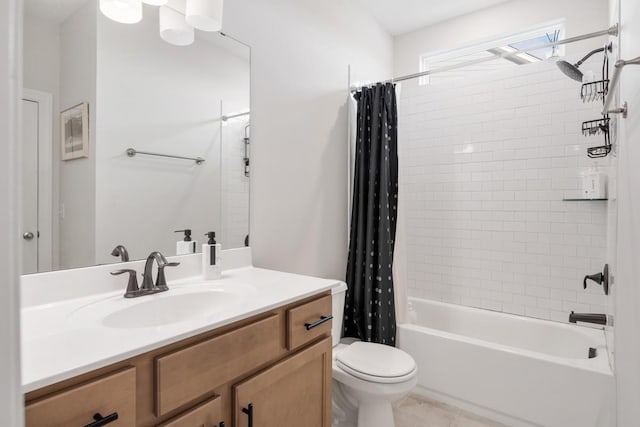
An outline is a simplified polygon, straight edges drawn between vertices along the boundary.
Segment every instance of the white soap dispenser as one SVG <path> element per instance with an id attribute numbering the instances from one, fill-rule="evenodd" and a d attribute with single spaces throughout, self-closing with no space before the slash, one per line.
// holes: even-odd
<path id="1" fill-rule="evenodd" d="M 220 252 L 221 254 L 221 245 L 215 242 L 215 232 L 209 232 L 205 234 L 208 238 L 208 242 L 202 245 L 202 275 L 205 280 L 213 280 L 220 279 L 222 274 L 221 261 Z"/>
<path id="2" fill-rule="evenodd" d="M 197 241 L 193 241 L 191 236 L 192 230 L 190 229 L 183 230 L 178 230 L 174 232 L 181 232 L 185 234 L 183 240 L 177 241 L 176 246 L 176 255 L 181 255 L 192 254 L 196 253 Z"/>
<path id="3" fill-rule="evenodd" d="M 607 175 L 604 173 L 599 171 L 596 162 L 590 168 L 582 173 L 582 197 L 586 199 L 605 199 L 607 196 Z"/>

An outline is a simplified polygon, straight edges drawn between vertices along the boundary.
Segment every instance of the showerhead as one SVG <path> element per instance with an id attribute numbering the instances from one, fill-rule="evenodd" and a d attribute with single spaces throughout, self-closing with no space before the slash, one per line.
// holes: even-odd
<path id="1" fill-rule="evenodd" d="M 583 74 L 578 68 L 589 58 L 593 55 L 597 53 L 602 52 L 606 50 L 611 53 L 612 49 L 612 43 L 608 43 L 605 47 L 593 50 L 586 55 L 580 60 L 574 64 L 570 64 L 569 62 L 563 60 L 559 60 L 555 63 L 561 71 L 570 78 L 579 82 L 582 82 Z"/>
<path id="2" fill-rule="evenodd" d="M 578 68 L 579 64 L 573 65 L 566 61 L 562 60 L 557 60 L 556 64 L 561 71 L 567 76 L 576 81 L 582 82 L 583 74 Z"/>

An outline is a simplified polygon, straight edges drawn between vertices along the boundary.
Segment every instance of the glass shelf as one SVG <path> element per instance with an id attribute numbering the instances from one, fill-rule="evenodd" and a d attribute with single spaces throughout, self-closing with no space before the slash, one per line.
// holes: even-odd
<path id="1" fill-rule="evenodd" d="M 606 201 L 609 199 L 607 198 L 596 198 L 592 199 L 588 198 L 564 198 L 561 200 L 566 201 Z"/>

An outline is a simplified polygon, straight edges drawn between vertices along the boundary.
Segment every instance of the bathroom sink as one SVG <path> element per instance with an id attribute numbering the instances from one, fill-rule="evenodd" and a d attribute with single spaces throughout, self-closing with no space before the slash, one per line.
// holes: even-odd
<path id="1" fill-rule="evenodd" d="M 89 303 L 75 310 L 68 316 L 67 321 L 77 326 L 98 323 L 108 328 L 123 329 L 150 328 L 175 324 L 188 321 L 213 317 L 238 305 L 256 289 L 251 286 L 237 284 L 233 286 L 217 286 L 205 288 L 198 286 L 194 289 L 193 287 L 175 288 L 166 292 L 129 299 L 120 296 L 110 297 Z"/>
<path id="2" fill-rule="evenodd" d="M 201 317 L 208 317 L 240 299 L 239 295 L 223 292 L 208 291 L 173 295 L 169 294 L 156 297 L 125 308 L 119 309 L 103 318 L 103 326 L 114 328 L 141 328 L 167 325 Z"/>

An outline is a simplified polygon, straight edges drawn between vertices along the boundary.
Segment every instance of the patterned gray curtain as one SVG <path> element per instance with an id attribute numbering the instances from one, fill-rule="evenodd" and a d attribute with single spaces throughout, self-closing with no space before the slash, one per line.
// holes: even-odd
<path id="1" fill-rule="evenodd" d="M 395 346 L 396 326 L 392 269 L 396 228 L 398 183 L 397 136 L 397 107 L 394 84 L 388 83 L 362 89 L 356 96 L 357 104 L 357 133 L 349 249 L 346 279 L 347 288 L 344 316 L 344 337 L 358 337 L 362 340 Z"/>

